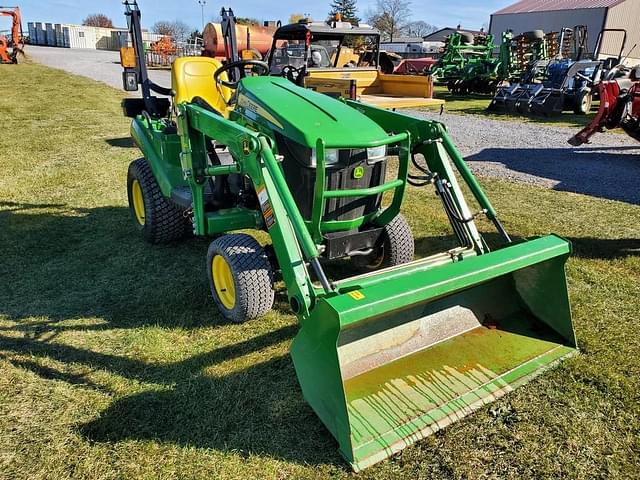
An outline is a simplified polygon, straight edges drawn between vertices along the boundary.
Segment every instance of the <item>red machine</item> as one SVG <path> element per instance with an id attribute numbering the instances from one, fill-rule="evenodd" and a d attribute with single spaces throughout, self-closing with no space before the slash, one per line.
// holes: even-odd
<path id="1" fill-rule="evenodd" d="M 9 37 L 5 36 L 0 33 L 0 63 L 12 63 L 14 64 L 18 62 L 17 58 L 19 53 L 23 53 L 24 39 L 22 34 L 21 17 L 19 7 L 4 7 L 0 6 L 0 17 L 4 16 L 8 16 L 12 18 L 12 24 Z"/>
<path id="2" fill-rule="evenodd" d="M 439 61 L 437 59 L 425 57 L 426 58 L 404 59 L 402 60 L 393 71 L 394 74 L 411 75 L 415 75 L 424 74 L 434 65 Z"/>
<path id="3" fill-rule="evenodd" d="M 600 107 L 598 113 L 592 122 L 576 135 L 569 140 L 570 145 L 577 146 L 587 143 L 594 134 L 616 128 L 621 128 L 634 139 L 640 141 L 640 64 L 631 70 L 622 67 L 614 69 L 613 73 L 608 75 L 607 79 L 599 83 Z"/>

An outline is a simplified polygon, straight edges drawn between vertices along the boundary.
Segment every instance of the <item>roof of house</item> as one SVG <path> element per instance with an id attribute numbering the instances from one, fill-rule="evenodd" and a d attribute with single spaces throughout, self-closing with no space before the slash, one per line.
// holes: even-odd
<path id="1" fill-rule="evenodd" d="M 423 41 L 444 41 L 451 33 L 456 32 L 467 32 L 471 33 L 475 35 L 483 33 L 484 32 L 467 29 L 460 29 L 451 27 L 447 27 L 436 31 L 430 34 L 423 37 Z"/>
<path id="2" fill-rule="evenodd" d="M 627 0 L 522 0 L 513 4 L 494 13 L 496 15 L 523 13 L 581 9 L 605 8 L 612 7 Z"/>
<path id="3" fill-rule="evenodd" d="M 385 44 L 394 43 L 420 43 L 424 42 L 422 37 L 396 37 L 392 41 L 380 42 Z"/>

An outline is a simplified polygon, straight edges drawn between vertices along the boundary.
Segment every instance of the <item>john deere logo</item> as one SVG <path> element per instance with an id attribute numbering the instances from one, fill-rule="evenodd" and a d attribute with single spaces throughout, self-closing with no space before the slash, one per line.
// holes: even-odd
<path id="1" fill-rule="evenodd" d="M 364 175 L 364 167 L 360 166 L 358 167 L 356 167 L 353 171 L 353 175 L 354 179 L 359 179 L 363 177 Z"/>

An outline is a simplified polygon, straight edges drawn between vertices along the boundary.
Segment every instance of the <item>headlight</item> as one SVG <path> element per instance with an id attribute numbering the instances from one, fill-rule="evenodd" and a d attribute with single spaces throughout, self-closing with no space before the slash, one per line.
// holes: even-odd
<path id="1" fill-rule="evenodd" d="M 339 159 L 339 151 L 336 149 L 326 149 L 325 152 L 325 165 L 334 165 L 338 163 Z M 317 164 L 316 149 L 311 149 L 311 166 L 315 168 Z"/>
<path id="2" fill-rule="evenodd" d="M 384 145 L 379 147 L 369 148 L 367 150 L 367 159 L 369 163 L 374 163 L 379 161 L 383 159 L 387 156 L 387 147 L 388 146 Z"/>

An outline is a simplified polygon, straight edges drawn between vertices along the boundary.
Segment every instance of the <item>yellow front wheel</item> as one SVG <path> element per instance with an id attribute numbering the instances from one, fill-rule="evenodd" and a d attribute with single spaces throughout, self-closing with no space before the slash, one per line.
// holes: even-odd
<path id="1" fill-rule="evenodd" d="M 274 300 L 273 279 L 273 273 L 271 265 L 264 249 L 252 236 L 244 234 L 229 234 L 221 237 L 212 242 L 209 248 L 207 258 L 207 268 L 212 297 L 222 315 L 229 320 L 239 323 L 264 315 L 272 308 Z"/>
<path id="2" fill-rule="evenodd" d="M 367 256 L 357 256 L 351 257 L 357 267 L 372 270 L 391 267 L 407 263 L 413 261 L 415 248 L 414 243 L 414 238 L 411 229 L 403 215 L 399 214 L 384 226 L 382 234 L 380 238 L 380 245 L 373 253 Z"/>
<path id="3" fill-rule="evenodd" d="M 226 309 L 231 310 L 235 307 L 235 284 L 231 270 L 231 268 L 225 258 L 221 255 L 215 255 L 211 263 L 213 284 L 218 298 Z"/>

